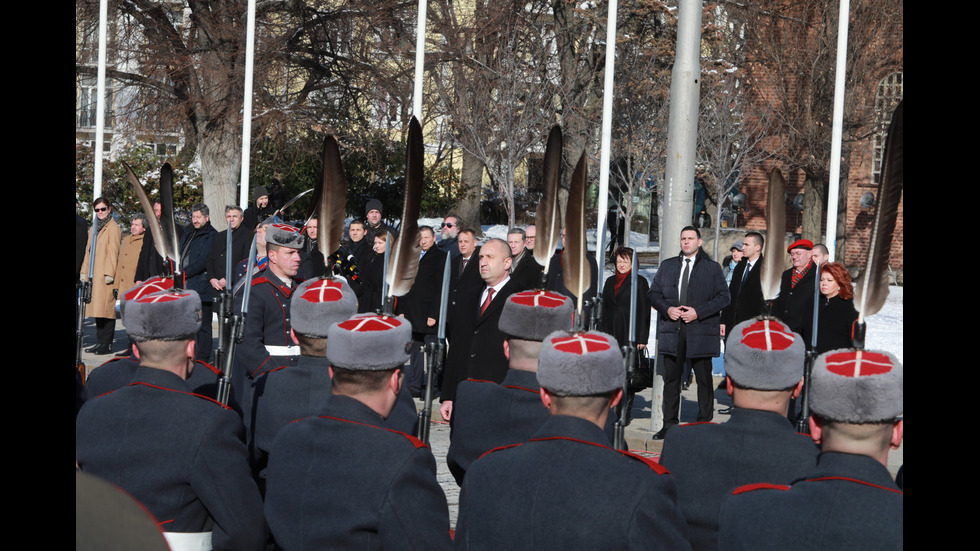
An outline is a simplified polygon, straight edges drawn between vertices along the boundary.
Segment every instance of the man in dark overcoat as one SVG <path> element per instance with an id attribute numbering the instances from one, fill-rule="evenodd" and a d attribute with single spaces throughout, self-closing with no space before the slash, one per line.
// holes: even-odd
<path id="1" fill-rule="evenodd" d="M 572 329 L 574 308 L 569 297 L 548 291 L 525 291 L 510 295 L 504 306 L 497 326 L 508 336 L 504 343 L 504 352 L 508 362 L 508 369 L 502 383 L 472 379 L 459 383 L 452 418 L 452 435 L 447 457 L 447 464 L 457 483 L 461 485 L 466 472 L 470 465 L 486 452 L 497 447 L 526 441 L 549 416 L 539 399 L 540 387 L 537 382 L 538 356 L 543 339 L 553 332 Z"/>
<path id="2" fill-rule="evenodd" d="M 195 204 L 192 208 L 192 221 L 190 226 L 186 227 L 180 242 L 181 267 L 184 277 L 183 287 L 196 291 L 202 300 L 202 322 L 197 341 L 197 359 L 209 362 L 212 349 L 212 316 L 213 310 L 212 291 L 207 270 L 207 262 L 213 239 L 218 232 L 211 226 L 208 207 L 203 204 Z"/>
<path id="3" fill-rule="evenodd" d="M 397 300 L 396 313 L 405 317 L 412 324 L 413 340 L 410 368 L 406 374 L 405 385 L 413 396 L 419 396 L 424 382 L 424 359 L 423 346 L 436 341 L 442 284 L 447 254 L 435 246 L 435 233 L 432 227 L 422 225 L 419 229 L 421 251 L 416 278 L 409 292 Z"/>
<path id="4" fill-rule="evenodd" d="M 720 356 L 720 313 L 730 302 L 730 296 L 720 265 L 710 259 L 701 248 L 703 242 L 696 227 L 688 226 L 681 231 L 681 255 L 663 260 L 654 278 L 648 296 L 651 305 L 658 312 L 657 337 L 658 353 L 663 354 L 665 363 L 663 408 L 664 426 L 653 438 L 662 439 L 668 430 L 679 423 L 681 378 L 684 362 L 690 360 L 697 381 L 699 412 L 697 418 L 699 422 L 713 419 L 713 386 L 711 376 L 711 358 Z"/>
<path id="5" fill-rule="evenodd" d="M 789 246 L 786 251 L 791 255 L 792 267 L 782 273 L 779 295 L 774 304 L 773 314 L 787 324 L 791 330 L 800 334 L 811 334 L 806 325 L 812 325 L 815 283 L 819 278 L 815 265 L 811 260 L 813 244 L 810 240 L 800 239 Z"/>

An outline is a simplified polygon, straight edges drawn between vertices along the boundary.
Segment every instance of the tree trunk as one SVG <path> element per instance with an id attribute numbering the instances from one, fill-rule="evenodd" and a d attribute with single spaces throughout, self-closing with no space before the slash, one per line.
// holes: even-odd
<path id="1" fill-rule="evenodd" d="M 212 217 L 212 223 L 216 229 L 223 230 L 227 228 L 223 213 L 226 205 L 238 205 L 236 190 L 240 179 L 242 152 L 239 138 L 240 130 L 232 125 L 224 125 L 219 129 L 204 132 L 198 137 L 201 160 L 202 181 L 204 188 L 204 200 L 211 210 L 222 215 Z"/>
<path id="2" fill-rule="evenodd" d="M 465 226 L 470 226 L 477 230 L 478 234 L 482 234 L 480 224 L 480 203 L 484 165 L 479 159 L 463 149 L 463 158 L 461 180 L 461 190 L 454 210 L 462 219 Z"/>
<path id="3" fill-rule="evenodd" d="M 815 243 L 822 241 L 822 222 L 825 205 L 826 183 L 822 178 L 818 180 L 807 175 L 804 188 L 804 205 L 802 225 L 802 238 L 809 239 Z"/>

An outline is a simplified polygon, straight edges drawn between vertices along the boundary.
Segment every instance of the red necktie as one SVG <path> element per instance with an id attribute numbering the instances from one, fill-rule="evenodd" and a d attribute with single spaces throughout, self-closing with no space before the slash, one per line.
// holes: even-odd
<path id="1" fill-rule="evenodd" d="M 495 291 L 493 287 L 488 287 L 487 292 L 487 297 L 483 303 L 480 310 L 480 316 L 482 316 L 490 304 Z"/>

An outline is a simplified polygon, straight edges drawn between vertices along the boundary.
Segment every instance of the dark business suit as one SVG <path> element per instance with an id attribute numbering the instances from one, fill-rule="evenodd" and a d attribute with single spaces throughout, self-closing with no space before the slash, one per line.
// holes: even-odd
<path id="1" fill-rule="evenodd" d="M 396 313 L 403 315 L 412 325 L 413 346 L 410 364 L 410 370 L 406 372 L 404 384 L 410 392 L 417 394 L 423 386 L 424 358 L 421 347 L 428 342 L 434 342 L 437 333 L 443 275 L 447 254 L 433 245 L 420 259 L 416 278 L 409 292 L 397 300 Z M 437 323 L 431 326 L 427 324 L 428 317 L 434 319 Z"/>
<path id="2" fill-rule="evenodd" d="M 533 255 L 533 251 L 525 249 L 521 256 L 519 261 L 514 260 L 516 264 L 511 271 L 511 277 L 517 281 L 521 291 L 540 288 L 541 284 L 541 275 L 543 268 L 535 259 Z"/>
<path id="3" fill-rule="evenodd" d="M 441 391 L 441 401 L 454 400 L 456 387 L 461 382 L 469 378 L 502 382 L 508 370 L 508 362 L 503 352 L 503 343 L 507 336 L 499 329 L 498 324 L 504 303 L 509 296 L 519 291 L 517 282 L 511 279 L 495 294 L 485 312 L 480 316 L 481 297 L 486 286 L 461 290 L 453 321 L 449 353 L 447 357 L 445 374 Z"/>
<path id="4" fill-rule="evenodd" d="M 726 332 L 742 322 L 764 313 L 765 309 L 765 303 L 762 291 L 760 275 L 763 259 L 760 255 L 743 283 L 742 279 L 748 266 L 748 258 L 743 258 L 737 265 L 733 273 L 729 288 L 731 299 L 730 305 L 723 310 L 721 323 L 726 326 Z"/>

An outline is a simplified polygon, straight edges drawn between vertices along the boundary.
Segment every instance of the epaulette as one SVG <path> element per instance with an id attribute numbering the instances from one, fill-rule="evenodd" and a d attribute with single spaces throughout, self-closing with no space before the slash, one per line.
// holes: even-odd
<path id="1" fill-rule="evenodd" d="M 828 476 L 830 477 L 825 477 L 810 479 L 806 479 L 807 482 L 812 482 L 831 481 L 835 480 L 840 481 L 850 482 L 863 485 L 904 495 L 903 491 L 879 485 L 853 478 L 836 476 Z"/>
<path id="2" fill-rule="evenodd" d="M 487 455 L 491 453 L 521 446 L 524 443 L 517 443 L 509 445 L 501 446 L 493 448 L 483 453 L 478 459 L 482 458 Z"/>
<path id="3" fill-rule="evenodd" d="M 174 392 L 196 397 L 213 403 L 227 410 L 232 410 L 232 408 L 214 399 L 204 395 L 195 393 L 172 389 L 164 387 L 143 382 L 133 382 L 128 386 L 133 386 L 140 385 L 158 389 L 167 391 Z"/>
<path id="4" fill-rule="evenodd" d="M 767 483 L 754 483 L 752 484 L 744 485 L 737 488 L 732 492 L 732 495 L 737 495 L 753 491 L 766 489 L 773 490 L 787 491 L 791 489 L 790 485 Z"/>
<path id="5" fill-rule="evenodd" d="M 430 447 L 417 438 L 409 434 L 389 428 L 384 428 L 369 424 L 340 418 L 331 416 L 321 416 L 318 418 L 326 419 L 330 419 L 363 426 L 383 430 L 403 436 L 407 439 L 417 448 L 428 448 Z"/>

